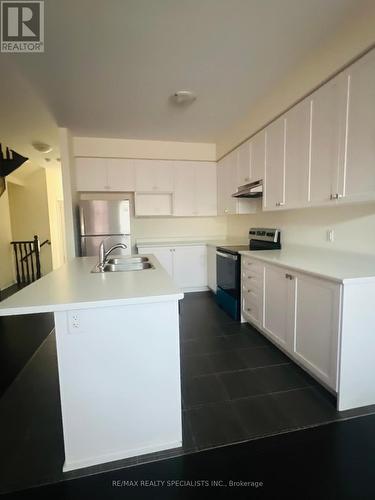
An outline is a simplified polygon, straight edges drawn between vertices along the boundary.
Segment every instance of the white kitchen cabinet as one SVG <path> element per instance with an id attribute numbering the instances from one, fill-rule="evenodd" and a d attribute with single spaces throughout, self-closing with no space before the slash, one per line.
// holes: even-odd
<path id="1" fill-rule="evenodd" d="M 214 246 L 209 246 L 211 245 L 207 246 L 207 276 L 208 286 L 216 295 L 217 289 L 217 280 L 216 257 L 216 247 Z"/>
<path id="2" fill-rule="evenodd" d="M 175 282 L 176 285 L 186 291 L 198 291 L 207 289 L 207 250 L 205 245 L 186 245 L 164 246 L 147 246 L 137 245 L 138 254 L 154 254 L 158 260 Z"/>
<path id="3" fill-rule="evenodd" d="M 201 162 L 185 161 L 183 162 L 177 162 L 174 171 L 174 192 L 173 215 L 178 216 L 213 216 L 217 215 L 217 191 L 216 168 L 216 163 L 212 162 Z"/>
<path id="4" fill-rule="evenodd" d="M 142 193 L 136 192 L 134 197 L 135 213 L 136 216 L 172 216 L 172 194 L 166 193 Z"/>
<path id="5" fill-rule="evenodd" d="M 288 271 L 279 267 L 266 265 L 264 275 L 264 310 L 263 327 L 265 331 L 276 343 L 281 345 L 285 349 L 290 349 L 292 340 L 290 337 L 290 296 L 293 291 L 291 286 L 292 282 L 286 275 Z"/>
<path id="6" fill-rule="evenodd" d="M 104 191 L 109 189 L 108 182 L 107 170 L 104 158 L 75 158 L 76 187 L 77 191 Z"/>
<path id="7" fill-rule="evenodd" d="M 250 152 L 250 139 L 237 148 L 237 182 L 238 186 L 240 186 L 249 183 L 251 179 L 251 175 Z"/>
<path id="8" fill-rule="evenodd" d="M 345 75 L 348 82 L 347 124 L 345 160 L 339 176 L 339 184 L 338 193 L 341 201 L 366 201 L 375 199 L 375 69 L 375 51 L 372 51 L 355 63 L 346 70 Z"/>
<path id="9" fill-rule="evenodd" d="M 177 286 L 185 290 L 190 289 L 207 287 L 207 249 L 205 245 L 199 246 L 176 246 L 173 250 L 173 277 Z"/>
<path id="10" fill-rule="evenodd" d="M 196 215 L 201 216 L 217 216 L 217 171 L 216 162 L 197 162 L 195 167 L 196 175 L 195 193 L 196 193 Z"/>
<path id="11" fill-rule="evenodd" d="M 76 182 L 76 187 L 77 191 L 109 191 L 113 192 L 120 191 L 134 191 L 134 170 L 132 160 L 124 159 L 96 158 L 75 158 Z"/>
<path id="12" fill-rule="evenodd" d="M 265 174 L 265 134 L 265 130 L 262 130 L 250 139 L 250 166 L 251 170 L 250 175 L 250 181 L 253 182 L 261 180 L 264 180 Z"/>
<path id="13" fill-rule="evenodd" d="M 135 178 L 134 165 L 132 160 L 124 159 L 120 159 L 110 158 L 106 160 L 107 170 L 107 180 L 110 191 L 114 191 L 125 192 L 123 191 L 133 192 L 135 189 Z"/>
<path id="14" fill-rule="evenodd" d="M 292 352 L 295 358 L 312 373 L 334 390 L 337 390 L 337 369 L 338 347 L 338 336 L 340 319 L 340 285 L 321 279 L 298 273 L 292 275 L 295 282 L 295 300 L 289 305 L 292 309 L 295 305 L 294 318 L 295 331 L 293 335 L 294 339 Z"/>
<path id="15" fill-rule="evenodd" d="M 276 266 L 246 257 L 242 257 L 241 283 L 242 287 L 242 317 L 256 326 L 291 357 L 331 389 L 337 391 L 338 352 L 341 306 L 341 285 L 334 282 L 291 270 L 286 267 Z"/>
<path id="16" fill-rule="evenodd" d="M 173 192 L 173 186 L 175 162 L 171 161 L 155 160 L 140 160 L 133 160 L 134 162 L 136 182 L 135 183 L 135 190 L 138 192 Z"/>
<path id="17" fill-rule="evenodd" d="M 317 90 L 309 99 L 311 103 L 311 153 L 309 195 L 309 204 L 314 205 L 328 204 L 338 192 L 338 174 L 343 165 L 343 150 L 345 126 L 346 80 L 341 74 Z"/>
<path id="18" fill-rule="evenodd" d="M 285 163 L 285 208 L 303 207 L 307 205 L 308 201 L 309 168 L 310 152 L 310 100 L 305 100 L 292 108 L 286 115 Z"/>
<path id="19" fill-rule="evenodd" d="M 223 158 L 218 162 L 217 175 L 217 183 L 218 215 L 222 215 L 237 214 L 237 200 L 231 196 L 238 189 L 237 182 L 237 151 L 235 150 Z"/>
<path id="20" fill-rule="evenodd" d="M 263 208 L 266 210 L 274 210 L 285 205 L 285 144 L 286 120 L 284 116 L 274 122 L 266 128 L 266 148 L 265 177 L 263 199 Z"/>

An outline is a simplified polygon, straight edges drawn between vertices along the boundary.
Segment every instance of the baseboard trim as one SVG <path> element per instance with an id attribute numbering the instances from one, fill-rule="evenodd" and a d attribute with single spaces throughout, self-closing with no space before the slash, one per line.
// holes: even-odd
<path id="1" fill-rule="evenodd" d="M 210 290 L 209 287 L 205 286 L 203 287 L 191 287 L 183 288 L 183 292 L 185 293 L 196 292 L 208 291 Z"/>
<path id="2" fill-rule="evenodd" d="M 180 440 L 155 446 L 151 446 L 142 448 L 116 452 L 86 459 L 78 460 L 65 460 L 63 467 L 63 472 L 67 472 L 83 468 L 107 463 L 151 453 L 163 451 L 174 448 L 182 447 L 182 441 Z"/>

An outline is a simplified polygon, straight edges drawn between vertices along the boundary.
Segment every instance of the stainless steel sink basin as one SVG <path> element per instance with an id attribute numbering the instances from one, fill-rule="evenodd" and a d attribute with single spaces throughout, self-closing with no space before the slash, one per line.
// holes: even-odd
<path id="1" fill-rule="evenodd" d="M 114 259 L 110 259 L 105 265 L 102 271 L 97 264 L 92 271 L 93 273 L 108 272 L 117 272 L 138 271 L 152 269 L 155 267 L 149 262 L 147 258 L 139 258 L 139 260 L 133 260 L 133 258 L 118 258 Z"/>
<path id="2" fill-rule="evenodd" d="M 125 265 L 136 263 L 140 263 L 147 262 L 150 260 L 146 257 L 137 256 L 135 257 L 120 257 L 112 258 L 108 259 L 107 263 L 109 264 L 113 264 L 118 265 L 118 264 Z"/>
<path id="3" fill-rule="evenodd" d="M 104 267 L 104 272 L 114 272 L 135 271 L 144 270 L 148 269 L 152 269 L 155 267 L 149 262 L 135 262 L 133 263 L 121 263 L 117 264 L 107 263 Z"/>

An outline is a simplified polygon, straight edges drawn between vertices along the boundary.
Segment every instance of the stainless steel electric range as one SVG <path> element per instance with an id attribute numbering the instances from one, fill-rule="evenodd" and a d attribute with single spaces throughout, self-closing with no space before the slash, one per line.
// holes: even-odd
<path id="1" fill-rule="evenodd" d="M 241 272 L 241 261 L 239 252 L 246 250 L 256 251 L 259 250 L 276 250 L 281 249 L 281 235 L 280 230 L 267 228 L 251 228 L 249 231 L 249 245 L 227 246 L 217 247 L 216 252 L 217 280 L 217 290 L 216 299 L 218 304 L 232 317 L 238 321 L 240 318 Z"/>

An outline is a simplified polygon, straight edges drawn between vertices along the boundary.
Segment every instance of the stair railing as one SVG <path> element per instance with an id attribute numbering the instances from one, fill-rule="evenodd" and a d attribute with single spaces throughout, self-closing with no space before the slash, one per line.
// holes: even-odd
<path id="1" fill-rule="evenodd" d="M 37 235 L 35 235 L 33 240 L 21 241 L 12 241 L 11 244 L 13 247 L 16 266 L 16 276 L 18 285 L 26 285 L 37 280 L 41 277 L 40 250 L 46 244 L 50 245 L 50 241 L 46 240 L 41 244 Z"/>

